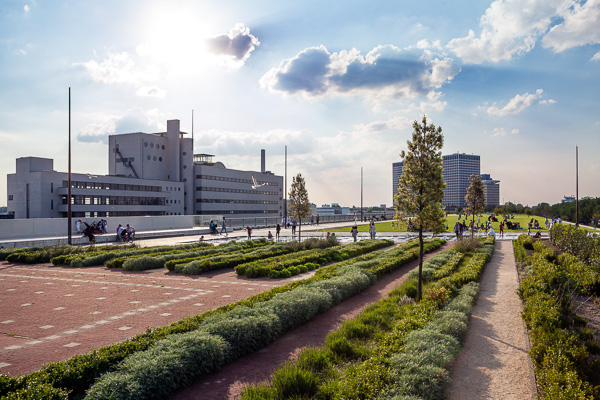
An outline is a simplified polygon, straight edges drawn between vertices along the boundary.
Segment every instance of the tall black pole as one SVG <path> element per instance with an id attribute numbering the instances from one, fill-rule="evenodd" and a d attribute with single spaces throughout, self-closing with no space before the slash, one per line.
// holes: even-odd
<path id="1" fill-rule="evenodd" d="M 284 229 L 287 228 L 287 144 L 285 147 L 285 173 L 284 194 L 284 211 L 283 216 L 284 214 L 284 219 L 283 226 L 284 224 Z"/>
<path id="2" fill-rule="evenodd" d="M 576 146 L 576 222 L 575 220 L 577 228 L 579 225 L 579 216 L 578 197 L 578 146 Z"/>
<path id="3" fill-rule="evenodd" d="M 361 218 L 361 223 L 363 220 L 363 167 L 361 167 L 361 208 L 360 212 Z"/>
<path id="4" fill-rule="evenodd" d="M 68 104 L 69 108 L 68 119 L 68 197 L 67 202 L 68 208 L 67 212 L 68 216 L 68 244 L 72 246 L 72 220 L 71 197 L 71 136 L 71 89 L 69 86 L 69 99 Z"/>

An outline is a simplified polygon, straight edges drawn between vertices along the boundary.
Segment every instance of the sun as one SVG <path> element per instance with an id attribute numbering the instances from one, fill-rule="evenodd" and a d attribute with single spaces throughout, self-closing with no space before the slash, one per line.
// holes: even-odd
<path id="1" fill-rule="evenodd" d="M 206 40 L 210 37 L 215 35 L 216 29 L 211 23 L 210 12 L 195 5 L 188 5 L 190 7 L 170 6 L 165 3 L 158 3 L 146 11 L 147 15 L 144 24 L 143 41 L 135 48 L 138 56 L 150 63 L 161 66 L 167 73 L 167 78 L 195 75 L 209 67 L 213 64 L 212 55 L 207 51 Z"/>

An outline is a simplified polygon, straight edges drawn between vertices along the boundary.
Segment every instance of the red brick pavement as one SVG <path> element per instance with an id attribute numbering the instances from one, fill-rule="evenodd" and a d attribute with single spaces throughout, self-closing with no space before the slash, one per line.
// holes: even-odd
<path id="1" fill-rule="evenodd" d="M 239 277 L 231 270 L 191 276 L 171 273 L 165 269 L 137 272 L 129 272 L 116 269 L 112 270 L 102 266 L 83 268 L 56 267 L 49 264 L 27 265 L 0 262 L 0 372 L 13 375 L 31 372 L 52 361 L 64 360 L 78 354 L 84 354 L 94 349 L 127 339 L 145 331 L 147 327 L 155 327 L 170 324 L 183 318 L 225 305 L 286 283 L 288 281 Z"/>

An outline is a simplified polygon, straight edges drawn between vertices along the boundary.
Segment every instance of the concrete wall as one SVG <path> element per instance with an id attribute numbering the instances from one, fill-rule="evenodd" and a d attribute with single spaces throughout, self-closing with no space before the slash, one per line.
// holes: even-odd
<path id="1" fill-rule="evenodd" d="M 177 215 L 171 216 L 150 216 L 128 217 L 115 217 L 103 218 L 108 221 L 108 226 L 107 230 L 109 234 L 115 233 L 118 224 L 126 225 L 130 224 L 139 232 L 158 230 L 179 229 L 187 229 L 197 227 L 207 227 L 211 219 L 221 220 L 223 216 L 217 215 L 213 216 Z M 57 218 L 34 218 L 30 219 L 0 219 L 0 240 L 35 238 L 62 236 L 67 236 L 67 219 Z M 73 225 L 72 230 L 73 236 L 78 236 L 75 225 L 78 218 L 72 218 Z M 98 218 L 94 219 L 89 218 L 87 219 L 81 219 L 89 223 L 100 220 Z"/>

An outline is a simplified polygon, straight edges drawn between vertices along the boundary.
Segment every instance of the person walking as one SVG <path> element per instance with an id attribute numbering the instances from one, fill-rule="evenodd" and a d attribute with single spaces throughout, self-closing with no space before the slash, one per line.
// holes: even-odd
<path id="1" fill-rule="evenodd" d="M 224 216 L 222 219 L 222 226 L 221 230 L 219 234 L 222 234 L 224 231 L 227 237 L 226 221 L 226 219 Z"/>
<path id="2" fill-rule="evenodd" d="M 454 231 L 456 236 L 456 240 L 459 240 L 459 222 L 457 221 L 454 226 Z"/>
<path id="3" fill-rule="evenodd" d="M 311 224 L 312 225 L 314 225 L 314 215 L 311 215 L 311 220 L 310 218 Z"/>
<path id="4" fill-rule="evenodd" d="M 355 243 L 357 240 L 357 236 L 358 232 L 357 225 L 354 225 L 351 229 L 351 234 Z"/>
<path id="5" fill-rule="evenodd" d="M 251 240 L 252 230 L 253 229 L 249 226 L 248 225 L 246 229 L 247 229 L 248 240 Z"/>
<path id="6" fill-rule="evenodd" d="M 504 232 L 504 222 L 501 222 L 499 225 L 499 230 L 500 238 L 503 238 Z"/>
<path id="7" fill-rule="evenodd" d="M 281 228 L 280 224 L 278 223 L 276 226 L 276 240 L 279 241 Z"/>
<path id="8" fill-rule="evenodd" d="M 370 237 L 371 239 L 375 239 L 376 233 L 376 229 L 374 221 L 371 221 L 370 228 L 369 227 Z"/>
<path id="9" fill-rule="evenodd" d="M 318 214 L 317 214 L 316 219 L 316 223 L 318 227 L 319 223 L 320 218 Z"/>
<path id="10" fill-rule="evenodd" d="M 292 222 L 292 235 L 295 235 L 297 223 L 296 219 L 295 218 Z"/>

